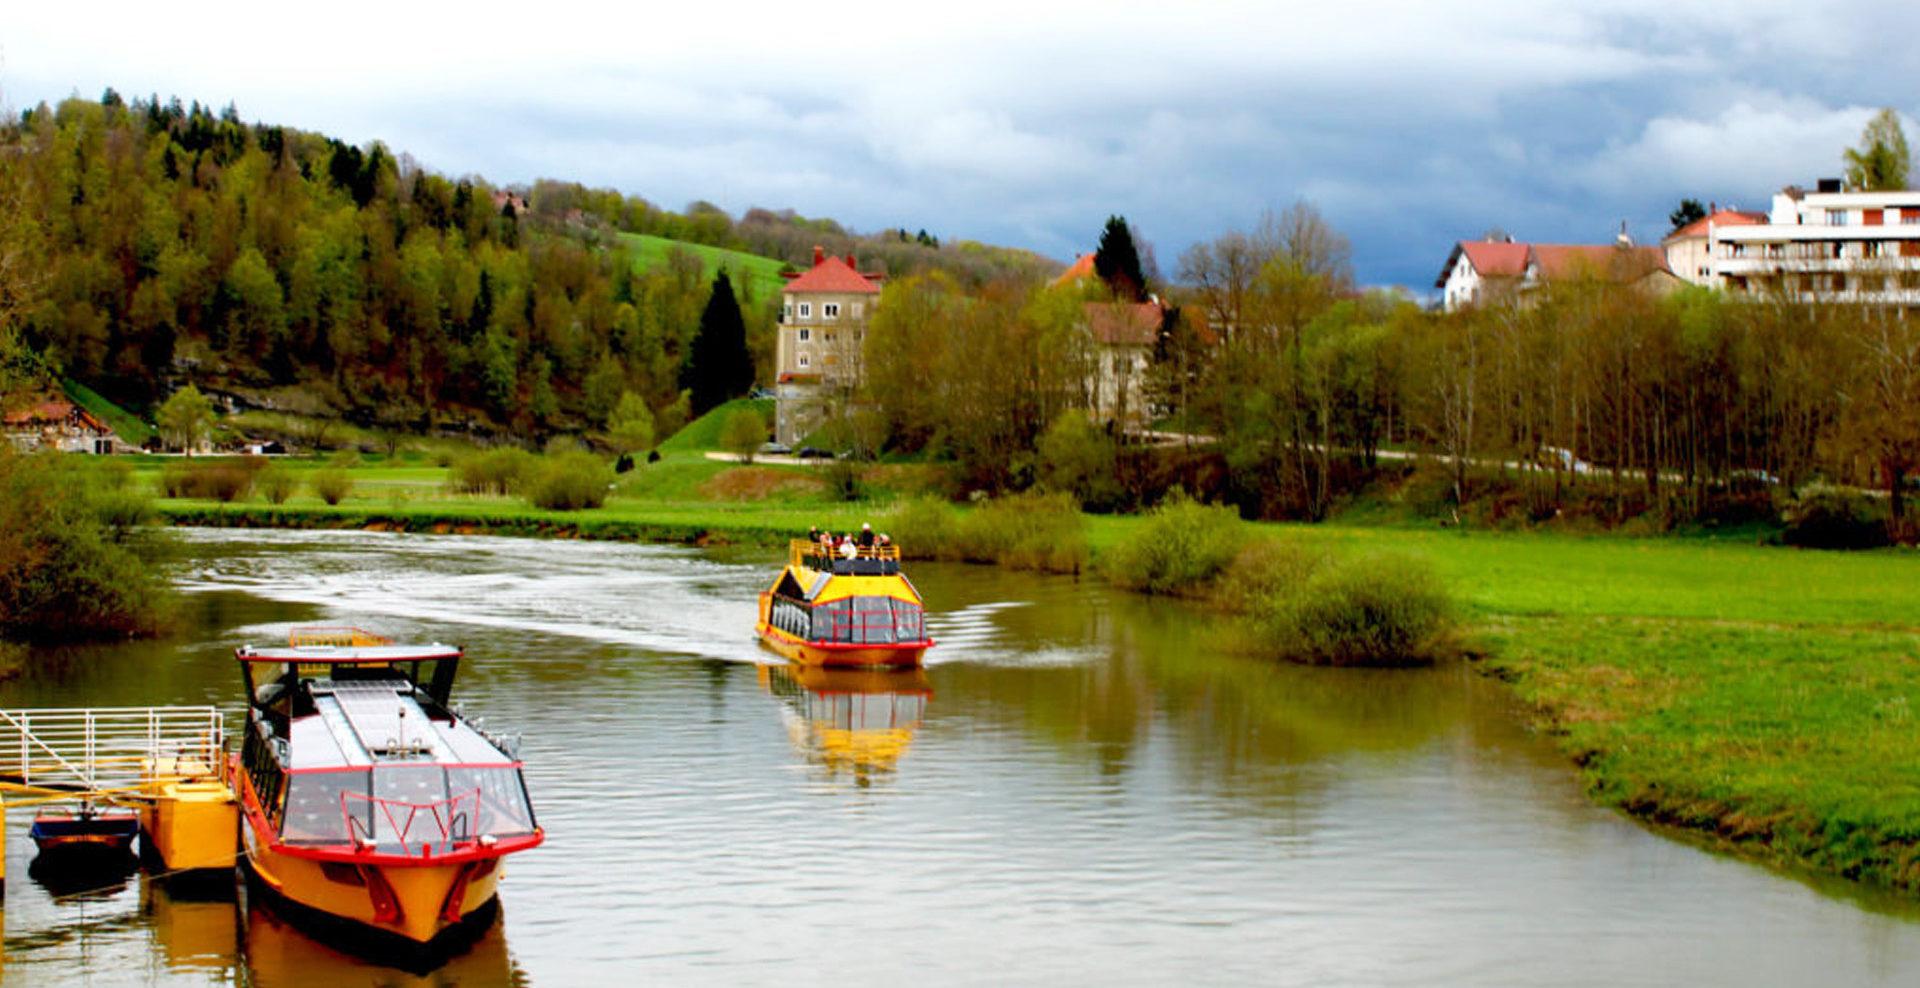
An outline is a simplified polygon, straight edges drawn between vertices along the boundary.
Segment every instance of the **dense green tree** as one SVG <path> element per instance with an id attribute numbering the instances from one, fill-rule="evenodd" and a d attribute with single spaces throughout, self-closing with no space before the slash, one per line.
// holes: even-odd
<path id="1" fill-rule="evenodd" d="M 698 331 L 693 340 L 682 384 L 691 392 L 692 413 L 696 417 L 732 398 L 746 395 L 753 386 L 754 369 L 746 338 L 746 327 L 727 272 L 723 267 L 715 276 L 707 304 L 700 318 Z"/>
<path id="2" fill-rule="evenodd" d="M 1147 281 L 1142 268 L 1141 259 L 1131 229 L 1123 217 L 1115 215 L 1109 217 L 1100 236 L 1094 259 L 1095 273 L 1117 297 L 1134 302 L 1145 301 L 1148 293 Z"/>
<path id="3" fill-rule="evenodd" d="M 172 394 L 156 413 L 156 423 L 171 443 L 181 446 L 187 455 L 191 456 L 195 447 L 206 440 L 215 418 L 212 402 L 193 385 L 189 384 Z"/>
<path id="4" fill-rule="evenodd" d="M 1677 231 L 1691 223 L 1695 222 L 1706 217 L 1706 210 L 1699 200 L 1692 198 L 1683 198 L 1678 205 L 1669 215 L 1670 226 L 1671 230 Z"/>
<path id="5" fill-rule="evenodd" d="M 1849 187 L 1862 191 L 1894 191 L 1907 189 L 1909 179 L 1910 157 L 1909 146 L 1899 114 L 1891 107 L 1879 111 L 1868 123 L 1863 131 L 1859 146 L 1844 151 L 1845 178 Z"/>

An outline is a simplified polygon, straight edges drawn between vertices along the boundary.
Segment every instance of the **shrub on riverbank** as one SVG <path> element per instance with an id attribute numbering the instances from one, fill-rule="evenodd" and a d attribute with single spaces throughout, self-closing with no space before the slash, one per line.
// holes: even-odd
<path id="1" fill-rule="evenodd" d="M 316 495 L 330 506 L 337 505 L 346 498 L 353 488 L 353 479 L 346 469 L 335 466 L 329 466 L 314 473 L 311 479 L 311 485 Z"/>
<path id="2" fill-rule="evenodd" d="M 917 498 L 905 502 L 894 512 L 890 524 L 903 553 L 909 557 L 989 563 L 1015 568 L 1053 572 L 1077 572 L 1087 565 L 1090 552 L 1084 519 L 1071 495 L 1029 493 L 987 501 L 975 509 L 959 513 L 933 498 Z"/>
<path id="3" fill-rule="evenodd" d="M 1343 559 L 1271 541 L 1242 552 L 1216 598 L 1239 618 L 1233 633 L 1238 649 L 1316 665 L 1355 666 L 1401 666 L 1429 664 L 1449 649 L 1454 629 L 1453 605 L 1433 571 L 1414 560 L 1394 554 L 1375 554 Z"/>
<path id="4" fill-rule="evenodd" d="M 63 640 L 148 634 L 157 631 L 167 590 L 163 578 L 134 552 L 133 530 L 152 513 L 144 501 L 112 473 L 104 473 L 84 458 L 49 454 L 21 456 L 0 445 L 0 636 L 23 640 Z"/>
<path id="5" fill-rule="evenodd" d="M 197 498 L 229 502 L 247 499 L 252 491 L 258 474 L 268 463 L 263 457 L 185 459 L 169 463 L 162 471 L 161 487 L 168 498 Z"/>
<path id="6" fill-rule="evenodd" d="M 570 511 L 601 507 L 605 502 L 613 475 L 608 465 L 589 453 L 574 451 L 547 457 L 537 467 L 529 486 L 528 499 L 533 506 L 547 510 Z"/>
<path id="7" fill-rule="evenodd" d="M 1101 575 L 1127 589 L 1154 594 L 1190 595 L 1202 592 L 1225 572 L 1247 542 L 1247 529 L 1232 509 L 1199 504 L 1177 488 L 1129 536 L 1100 557 Z"/>
<path id="8" fill-rule="evenodd" d="M 449 484 L 458 493 L 508 496 L 519 493 L 539 462 L 538 458 L 527 451 L 516 447 L 503 447 L 460 456 L 452 463 Z"/>

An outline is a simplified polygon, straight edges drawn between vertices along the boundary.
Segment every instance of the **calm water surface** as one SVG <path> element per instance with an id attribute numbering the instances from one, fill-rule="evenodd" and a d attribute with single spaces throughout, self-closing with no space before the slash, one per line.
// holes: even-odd
<path id="1" fill-rule="evenodd" d="M 24 815 L 9 820 L 4 975 L 7 984 L 691 984 L 1910 985 L 1920 981 L 1920 923 L 1907 902 L 1712 856 L 1587 805 L 1566 762 L 1526 729 L 1501 688 L 1460 670 L 1372 673 L 1275 667 L 1213 653 L 1205 613 L 1076 581 L 955 566 L 915 567 L 937 645 L 924 672 L 819 676 L 781 667 L 751 639 L 754 594 L 775 574 L 775 554 L 625 545 L 378 534 L 187 531 L 181 637 L 167 642 L 56 652 L 45 675 L 0 686 L 0 706 L 219 703 L 240 723 L 233 646 L 281 639 L 294 623 L 354 623 L 402 638 L 453 641 L 469 650 L 456 698 L 493 728 L 523 732 L 528 782 L 549 842 L 509 861 L 501 919 L 473 950 L 423 979 L 338 954 L 241 901 L 178 901 L 147 878 L 60 900 L 28 875 Z"/>

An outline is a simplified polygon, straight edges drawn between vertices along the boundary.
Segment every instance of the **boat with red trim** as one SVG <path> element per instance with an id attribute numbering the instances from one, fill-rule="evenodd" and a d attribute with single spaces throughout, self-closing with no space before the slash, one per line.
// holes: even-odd
<path id="1" fill-rule="evenodd" d="M 923 602 L 917 590 L 901 571 L 898 545 L 833 546 L 820 542 L 796 539 L 790 543 L 788 562 L 771 588 L 760 594 L 756 630 L 764 646 L 793 661 L 809 665 L 865 667 L 921 665 L 926 650 L 936 643 L 925 634 Z"/>
<path id="2" fill-rule="evenodd" d="M 241 805 L 241 860 L 251 885 L 292 917 L 366 936 L 372 947 L 435 951 L 464 945 L 492 922 L 503 858 L 542 843 L 513 744 L 487 734 L 449 707 L 449 695 L 463 650 L 444 644 L 401 645 L 356 629 L 295 629 L 287 647 L 240 648 L 237 653 L 249 699 L 247 731 L 240 752 L 229 759 L 228 777 Z"/>

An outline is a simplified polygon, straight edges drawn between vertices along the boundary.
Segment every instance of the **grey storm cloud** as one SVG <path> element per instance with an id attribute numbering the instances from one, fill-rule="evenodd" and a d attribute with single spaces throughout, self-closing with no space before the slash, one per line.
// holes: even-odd
<path id="1" fill-rule="evenodd" d="M 1761 206 L 1775 188 L 1833 173 L 1870 113 L 1918 91 L 1920 69 L 1902 50 L 1920 19 L 1905 3 L 1497 1 L 1457 5 L 1365 0 L 1338 5 L 1205 0 L 1192 4 L 983 2 L 925 9 L 750 2 L 676 10 L 559 0 L 534 7 L 385 5 L 349 0 L 319 19 L 299 10 L 226 3 L 202 4 L 190 20 L 107 6 L 79 25 L 51 4 L 12 13 L 0 27 L 0 95 L 15 108 L 104 90 L 237 105 L 243 117 L 321 131 L 359 144 L 379 140 L 434 170 L 510 184 L 548 177 L 619 189 L 671 208 L 706 199 L 737 214 L 754 205 L 834 218 L 855 229 L 925 228 L 941 236 L 1027 247 L 1063 260 L 1093 247 L 1107 214 L 1123 214 L 1154 244 L 1167 271 L 1183 249 L 1306 198 L 1352 239 L 1361 280 L 1425 289 L 1453 242 L 1497 226 L 1525 239 L 1601 242 L 1625 224 L 1644 241 L 1663 234 L 1665 213 L 1683 196 Z"/>

